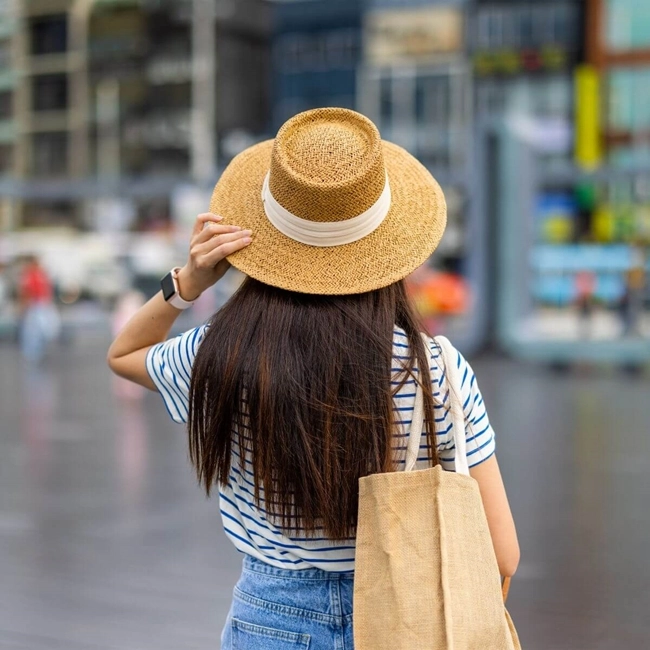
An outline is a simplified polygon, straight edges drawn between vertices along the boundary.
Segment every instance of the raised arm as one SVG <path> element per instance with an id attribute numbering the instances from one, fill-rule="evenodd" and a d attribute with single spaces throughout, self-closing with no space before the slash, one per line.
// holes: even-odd
<path id="1" fill-rule="evenodd" d="M 243 230 L 237 226 L 220 225 L 221 217 L 206 213 L 198 216 L 192 234 L 188 261 L 178 274 L 179 290 L 182 298 L 191 302 L 221 278 L 229 267 L 226 257 L 248 245 L 251 240 L 251 231 Z M 180 311 L 166 302 L 159 292 L 140 309 L 117 336 L 108 350 L 107 362 L 113 373 L 153 390 L 157 390 L 146 369 L 146 357 L 150 347 L 167 339 L 170 330 Z"/>

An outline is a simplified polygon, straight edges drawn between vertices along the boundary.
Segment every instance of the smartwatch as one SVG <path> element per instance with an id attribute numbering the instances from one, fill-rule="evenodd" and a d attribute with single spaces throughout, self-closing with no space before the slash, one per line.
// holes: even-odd
<path id="1" fill-rule="evenodd" d="M 185 310 L 193 306 L 194 302 L 189 302 L 183 299 L 180 295 L 177 277 L 180 270 L 178 267 L 171 270 L 161 281 L 161 287 L 164 299 L 164 300 L 177 309 L 181 310 Z"/>

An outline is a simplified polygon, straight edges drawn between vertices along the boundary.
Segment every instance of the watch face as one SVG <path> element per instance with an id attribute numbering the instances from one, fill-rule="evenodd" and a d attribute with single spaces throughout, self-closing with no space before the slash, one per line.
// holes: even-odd
<path id="1" fill-rule="evenodd" d="M 170 271 L 161 281 L 161 286 L 163 294 L 165 301 L 168 301 L 173 298 L 176 293 L 176 289 L 174 281 Z"/>

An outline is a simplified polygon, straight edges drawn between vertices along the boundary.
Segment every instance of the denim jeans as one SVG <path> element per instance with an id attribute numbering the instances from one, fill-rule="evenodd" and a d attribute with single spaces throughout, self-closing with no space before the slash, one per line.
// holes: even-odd
<path id="1" fill-rule="evenodd" d="M 353 573 L 332 573 L 314 569 L 292 571 L 273 567 L 249 556 L 245 556 L 242 574 L 235 588 L 232 606 L 222 636 L 221 650 L 353 650 L 352 613 L 353 587 Z"/>
<path id="2" fill-rule="evenodd" d="M 60 319 L 57 311 L 52 303 L 33 303 L 29 306 L 23 316 L 20 332 L 20 343 L 23 356 L 30 363 L 37 364 L 41 362 L 45 354 L 48 343 L 58 337 L 60 329 Z"/>
<path id="3" fill-rule="evenodd" d="M 46 307 L 42 304 L 35 304 L 28 307 L 23 317 L 20 333 L 20 337 L 21 349 L 24 359 L 31 363 L 37 364 L 41 362 L 45 353 L 48 340 L 47 335 L 47 316 Z"/>

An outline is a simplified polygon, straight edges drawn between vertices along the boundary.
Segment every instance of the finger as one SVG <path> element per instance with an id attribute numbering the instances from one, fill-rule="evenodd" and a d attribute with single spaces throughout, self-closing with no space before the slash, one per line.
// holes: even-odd
<path id="1" fill-rule="evenodd" d="M 209 241 L 214 237 L 226 234 L 239 232 L 242 230 L 240 226 L 216 224 L 217 223 L 206 222 L 205 227 L 197 234 L 192 239 L 192 245 L 199 244 Z"/>
<path id="2" fill-rule="evenodd" d="M 243 238 L 249 237 L 253 234 L 251 230 L 239 230 L 236 232 L 227 232 L 211 238 L 207 241 L 193 245 L 190 253 L 195 257 L 208 254 L 215 250 L 220 246 Z"/>
<path id="3" fill-rule="evenodd" d="M 223 217 L 216 215 L 212 213 L 203 213 L 198 215 L 193 228 L 192 236 L 196 235 L 202 231 L 206 223 L 211 222 L 217 223 L 223 220 Z"/>
<path id="4" fill-rule="evenodd" d="M 232 241 L 221 244 L 220 246 L 211 252 L 203 256 L 206 266 L 215 267 L 219 262 L 235 252 L 244 248 L 250 244 L 252 240 L 252 236 L 244 236 Z"/>

